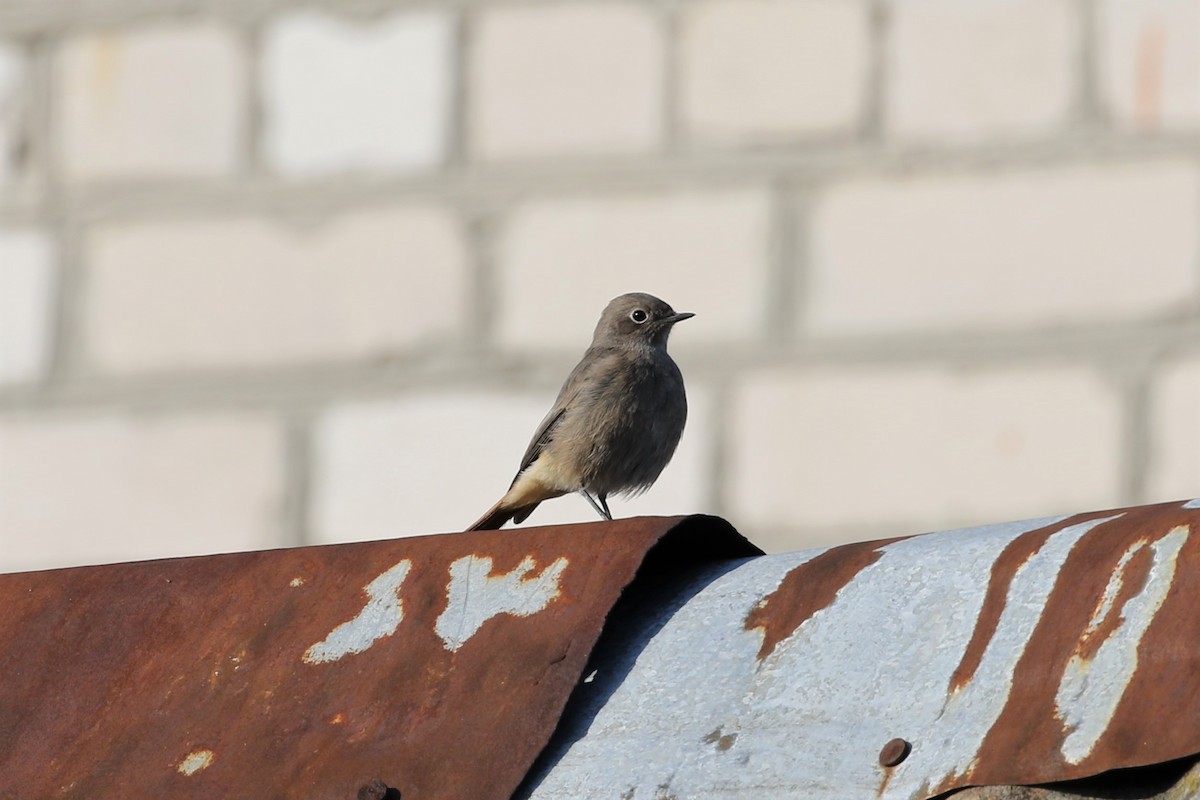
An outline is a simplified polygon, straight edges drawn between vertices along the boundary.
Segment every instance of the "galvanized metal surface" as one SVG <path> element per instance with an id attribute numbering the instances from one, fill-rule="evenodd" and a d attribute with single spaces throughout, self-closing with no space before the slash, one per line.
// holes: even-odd
<path id="1" fill-rule="evenodd" d="M 549 737 L 613 603 L 652 549 L 651 561 L 692 563 L 760 552 L 714 518 L 643 518 L 613 523 L 440 536 L 0 576 L 0 798 L 291 798 L 347 800 L 398 788 L 406 800 L 508 798 Z"/>
<path id="2" fill-rule="evenodd" d="M 927 798 L 965 786 L 1051 783 L 1200 753 L 1200 500 L 965 530 L 746 560 L 735 567 L 710 567 L 640 618 L 612 619 L 587 669 L 595 675 L 574 694 L 559 730 L 518 796 L 549 800 L 591 798 Z M 901 745 L 884 746 L 897 737 L 909 743 L 908 753 L 893 767 Z"/>

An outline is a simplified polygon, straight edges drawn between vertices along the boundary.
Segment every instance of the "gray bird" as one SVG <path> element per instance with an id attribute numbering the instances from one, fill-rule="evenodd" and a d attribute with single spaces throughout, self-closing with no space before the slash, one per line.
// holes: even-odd
<path id="1" fill-rule="evenodd" d="M 638 494 L 651 486 L 671 459 L 683 432 L 688 411 L 682 373 L 667 352 L 667 339 L 675 323 L 693 317 L 693 313 L 676 313 L 667 303 L 646 293 L 628 293 L 612 300 L 601 315 L 590 346 L 563 385 L 553 407 L 535 432 L 507 493 L 468 530 L 499 529 L 506 521 L 523 522 L 542 501 L 579 491 L 604 519 L 613 519 L 606 503 L 609 494 Z"/>

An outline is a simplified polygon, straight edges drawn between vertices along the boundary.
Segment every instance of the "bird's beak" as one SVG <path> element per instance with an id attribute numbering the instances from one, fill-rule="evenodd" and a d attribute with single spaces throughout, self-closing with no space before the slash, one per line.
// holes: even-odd
<path id="1" fill-rule="evenodd" d="M 680 312 L 664 319 L 663 322 L 674 325 L 673 324 L 690 318 L 695 316 L 695 314 L 691 312 Z"/>

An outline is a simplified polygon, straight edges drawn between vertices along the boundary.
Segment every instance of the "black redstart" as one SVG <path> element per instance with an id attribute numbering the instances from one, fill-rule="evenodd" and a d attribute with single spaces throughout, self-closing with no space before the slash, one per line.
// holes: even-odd
<path id="1" fill-rule="evenodd" d="M 672 457 L 684 428 L 688 408 L 681 371 L 667 352 L 667 340 L 674 323 L 693 317 L 692 313 L 677 313 L 661 299 L 642 293 L 632 293 L 613 298 L 600 317 L 590 347 L 564 383 L 552 408 L 535 432 L 508 492 L 468 530 L 499 529 L 506 521 L 523 522 L 540 502 L 574 492 L 581 492 L 602 517 L 611 520 L 606 498 L 612 493 L 638 494 L 653 484 Z"/>

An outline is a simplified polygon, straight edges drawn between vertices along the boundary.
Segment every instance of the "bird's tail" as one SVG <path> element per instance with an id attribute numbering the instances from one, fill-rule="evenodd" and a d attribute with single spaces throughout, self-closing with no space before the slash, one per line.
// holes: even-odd
<path id="1" fill-rule="evenodd" d="M 530 505 L 513 508 L 505 506 L 504 499 L 501 499 L 479 519 L 466 529 L 470 531 L 481 530 L 498 530 L 507 522 L 511 520 L 517 523 L 523 522 L 536 507 L 537 503 Z"/>
<path id="2" fill-rule="evenodd" d="M 470 531 L 479 530 L 498 530 L 513 517 L 513 511 L 503 505 L 503 499 L 490 509 L 479 519 L 466 529 Z"/>

